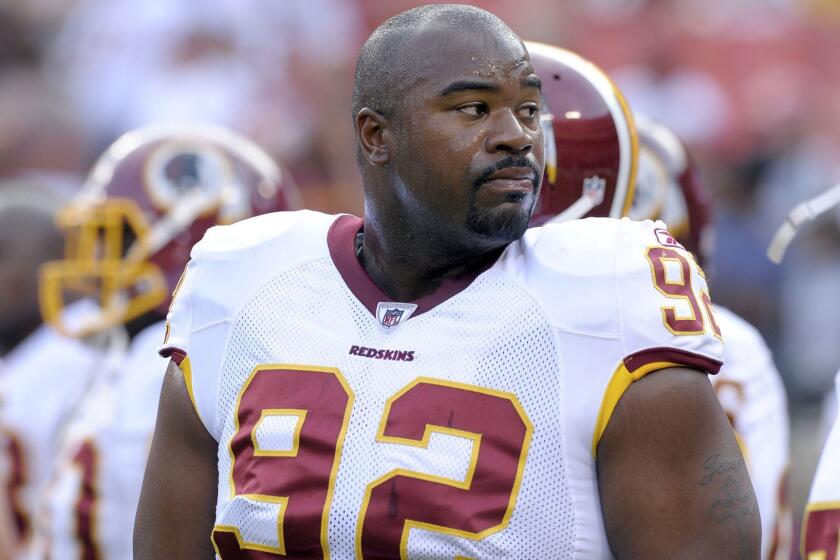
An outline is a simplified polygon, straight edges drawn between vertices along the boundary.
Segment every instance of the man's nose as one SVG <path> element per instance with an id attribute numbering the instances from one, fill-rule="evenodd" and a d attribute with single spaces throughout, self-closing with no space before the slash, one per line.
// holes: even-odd
<path id="1" fill-rule="evenodd" d="M 505 152 L 515 154 L 527 154 L 534 148 L 536 132 L 524 125 L 512 110 L 506 109 L 496 113 L 491 120 L 491 130 L 487 137 L 487 151 L 492 152 Z"/>

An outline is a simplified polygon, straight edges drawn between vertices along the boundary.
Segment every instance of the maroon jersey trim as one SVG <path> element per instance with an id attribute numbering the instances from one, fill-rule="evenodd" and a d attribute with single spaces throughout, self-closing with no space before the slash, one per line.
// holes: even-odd
<path id="1" fill-rule="evenodd" d="M 710 374 L 717 374 L 722 366 L 722 362 L 708 357 L 681 349 L 666 347 L 657 347 L 643 350 L 626 356 L 623 361 L 628 371 L 632 373 L 648 364 L 656 362 L 670 362 L 697 369 L 704 371 Z"/>
<path id="2" fill-rule="evenodd" d="M 176 365 L 180 365 L 187 355 L 187 352 L 184 350 L 174 346 L 164 346 L 158 350 L 158 354 L 162 357 L 166 358 L 170 358 L 175 361 Z"/>
<path id="3" fill-rule="evenodd" d="M 330 227 L 327 237 L 329 252 L 335 266 L 348 288 L 375 318 L 378 303 L 396 301 L 392 297 L 386 294 L 368 275 L 360 263 L 355 253 L 355 237 L 364 225 L 363 219 L 350 215 L 341 215 Z M 435 291 L 415 301 L 401 303 L 415 303 L 418 307 L 410 317 L 415 317 L 432 309 L 465 289 L 482 273 L 494 264 L 490 262 L 485 266 L 461 277 L 444 280 Z"/>

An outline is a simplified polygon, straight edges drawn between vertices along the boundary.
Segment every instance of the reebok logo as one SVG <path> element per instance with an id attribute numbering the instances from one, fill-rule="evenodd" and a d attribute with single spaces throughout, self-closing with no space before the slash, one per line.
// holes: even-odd
<path id="1" fill-rule="evenodd" d="M 381 349 L 370 348 L 356 345 L 352 345 L 348 354 L 361 357 L 384 360 L 412 362 L 414 359 L 414 351 L 405 351 Z"/>
<path id="2" fill-rule="evenodd" d="M 666 229 L 658 228 L 653 231 L 660 245 L 685 249 Z"/>

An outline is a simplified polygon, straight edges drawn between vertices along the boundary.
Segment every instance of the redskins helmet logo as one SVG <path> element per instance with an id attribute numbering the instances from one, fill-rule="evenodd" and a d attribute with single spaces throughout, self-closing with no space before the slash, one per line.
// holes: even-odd
<path id="1" fill-rule="evenodd" d="M 204 214 L 208 215 L 217 210 L 223 200 L 225 191 L 235 188 L 234 172 L 227 157 L 212 145 L 195 142 L 173 142 L 164 143 L 152 152 L 146 164 L 143 185 L 153 204 L 161 211 L 167 211 L 187 194 L 196 189 L 201 189 L 203 197 L 207 202 Z"/>

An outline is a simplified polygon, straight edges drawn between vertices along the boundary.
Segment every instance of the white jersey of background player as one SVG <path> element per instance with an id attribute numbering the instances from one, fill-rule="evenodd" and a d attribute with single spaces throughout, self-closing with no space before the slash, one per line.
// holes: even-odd
<path id="1" fill-rule="evenodd" d="M 48 558 L 56 560 L 74 560 L 81 558 L 114 559 L 131 558 L 131 539 L 125 536 L 134 522 L 134 516 L 157 410 L 157 405 L 165 364 L 155 351 L 165 331 L 165 323 L 159 322 L 143 330 L 132 338 L 130 347 L 112 367 L 102 368 L 80 407 L 66 426 L 52 477 L 37 509 L 35 541 L 29 552 L 29 558 Z"/>
<path id="2" fill-rule="evenodd" d="M 62 428 L 90 380 L 95 366 L 103 357 L 96 347 L 63 336 L 52 327 L 42 324 L 38 309 L 37 270 L 44 261 L 59 257 L 62 249 L 61 236 L 54 223 L 56 211 L 63 201 L 60 179 L 48 176 L 31 175 L 4 181 L 0 187 L 0 329 L 0 351 L 4 351 L 4 370 L 0 376 L 0 432 L 3 438 L 0 453 L 0 482 L 3 486 L 2 517 L 12 521 L 14 537 L 0 543 L 7 555 L 30 541 L 37 497 L 48 479 L 50 469 L 55 457 Z M 64 310 L 65 320 L 76 323 L 96 310 L 94 304 L 82 300 Z"/>
<path id="3" fill-rule="evenodd" d="M 836 558 L 840 550 L 840 423 L 836 420 L 823 450 L 811 489 L 805 513 L 801 537 L 802 556 L 804 560 L 825 560 Z M 840 371 L 835 380 L 835 394 L 840 396 Z"/>
<path id="4" fill-rule="evenodd" d="M 19 539 L 18 532 L 12 513 L 12 507 L 0 507 L 0 543 L 5 543 L 7 548 L 0 553 L 0 560 L 7 560 L 13 557 L 16 551 L 17 544 Z M 4 483 L 0 485 L 0 503 L 7 504 L 11 504 L 8 485 Z M 6 462 L 7 457 L 0 454 L 0 468 L 4 474 L 9 472 Z M 8 442 L 4 435 L 0 432 L 0 444 L 5 448 Z M 0 379 L 4 372 L 2 359 L 0 359 Z"/>
<path id="5" fill-rule="evenodd" d="M 6 356 L 6 370 L 0 381 L 0 422 L 6 440 L 5 449 L 6 486 L 9 490 L 13 517 L 21 538 L 21 545 L 26 546 L 31 537 L 37 501 L 50 476 L 65 425 L 92 380 L 97 364 L 104 360 L 105 353 L 95 347 L 62 335 L 49 325 L 43 325 Z M 83 300 L 68 308 L 65 314 L 70 322 L 80 315 L 90 314 L 96 306 Z"/>
<path id="6" fill-rule="evenodd" d="M 837 558 L 840 553 L 840 419 L 836 418 L 824 447 L 811 489 L 805 512 L 800 542 L 803 560 L 828 560 Z M 777 264 L 781 263 L 785 252 L 799 228 L 811 221 L 840 203 L 840 183 L 812 199 L 801 203 L 790 212 L 786 220 L 776 233 L 768 249 L 768 257 Z M 840 397 L 840 371 L 835 380 L 834 393 Z"/>
<path id="7" fill-rule="evenodd" d="M 70 559 L 81 558 L 122 559 L 132 557 L 132 528 L 156 416 L 159 393 L 166 364 L 155 351 L 165 333 L 164 312 L 188 257 L 189 247 L 213 224 L 231 222 L 266 210 L 287 209 L 297 193 L 291 180 L 260 148 L 232 132 L 213 126 L 191 124 L 187 125 L 153 125 L 132 131 L 117 140 L 101 157 L 78 197 L 61 212 L 60 222 L 67 232 L 68 258 L 46 264 L 41 275 L 41 293 L 45 319 L 67 333 L 88 338 L 99 332 L 119 332 L 124 326 L 132 336 L 127 350 L 109 360 L 100 360 L 97 377 L 67 425 L 48 488 L 40 501 L 36 537 L 28 552 L 32 558 Z M 98 294 L 101 311 L 81 324 L 69 324 L 59 314 L 66 294 L 79 289 Z M 124 248 L 121 241 L 127 228 L 133 235 L 131 246 Z M 97 239 L 98 252 L 83 240 Z"/>
<path id="8" fill-rule="evenodd" d="M 789 459 L 789 422 L 784 388 L 770 351 L 759 332 L 747 322 L 727 309 L 716 305 L 716 319 L 725 340 L 723 366 L 718 375 L 711 378 L 721 403 L 735 430 L 747 462 L 759 505 L 762 523 L 762 558 L 769 560 L 789 558 L 792 544 L 792 518 L 787 499 L 787 483 Z M 712 222 L 709 195 L 693 167 L 686 149 L 675 135 L 663 125 L 638 115 L 636 120 L 640 141 L 639 174 L 631 217 L 638 219 L 655 217 L 664 221 L 675 238 L 701 259 L 708 262 L 711 250 Z"/>

